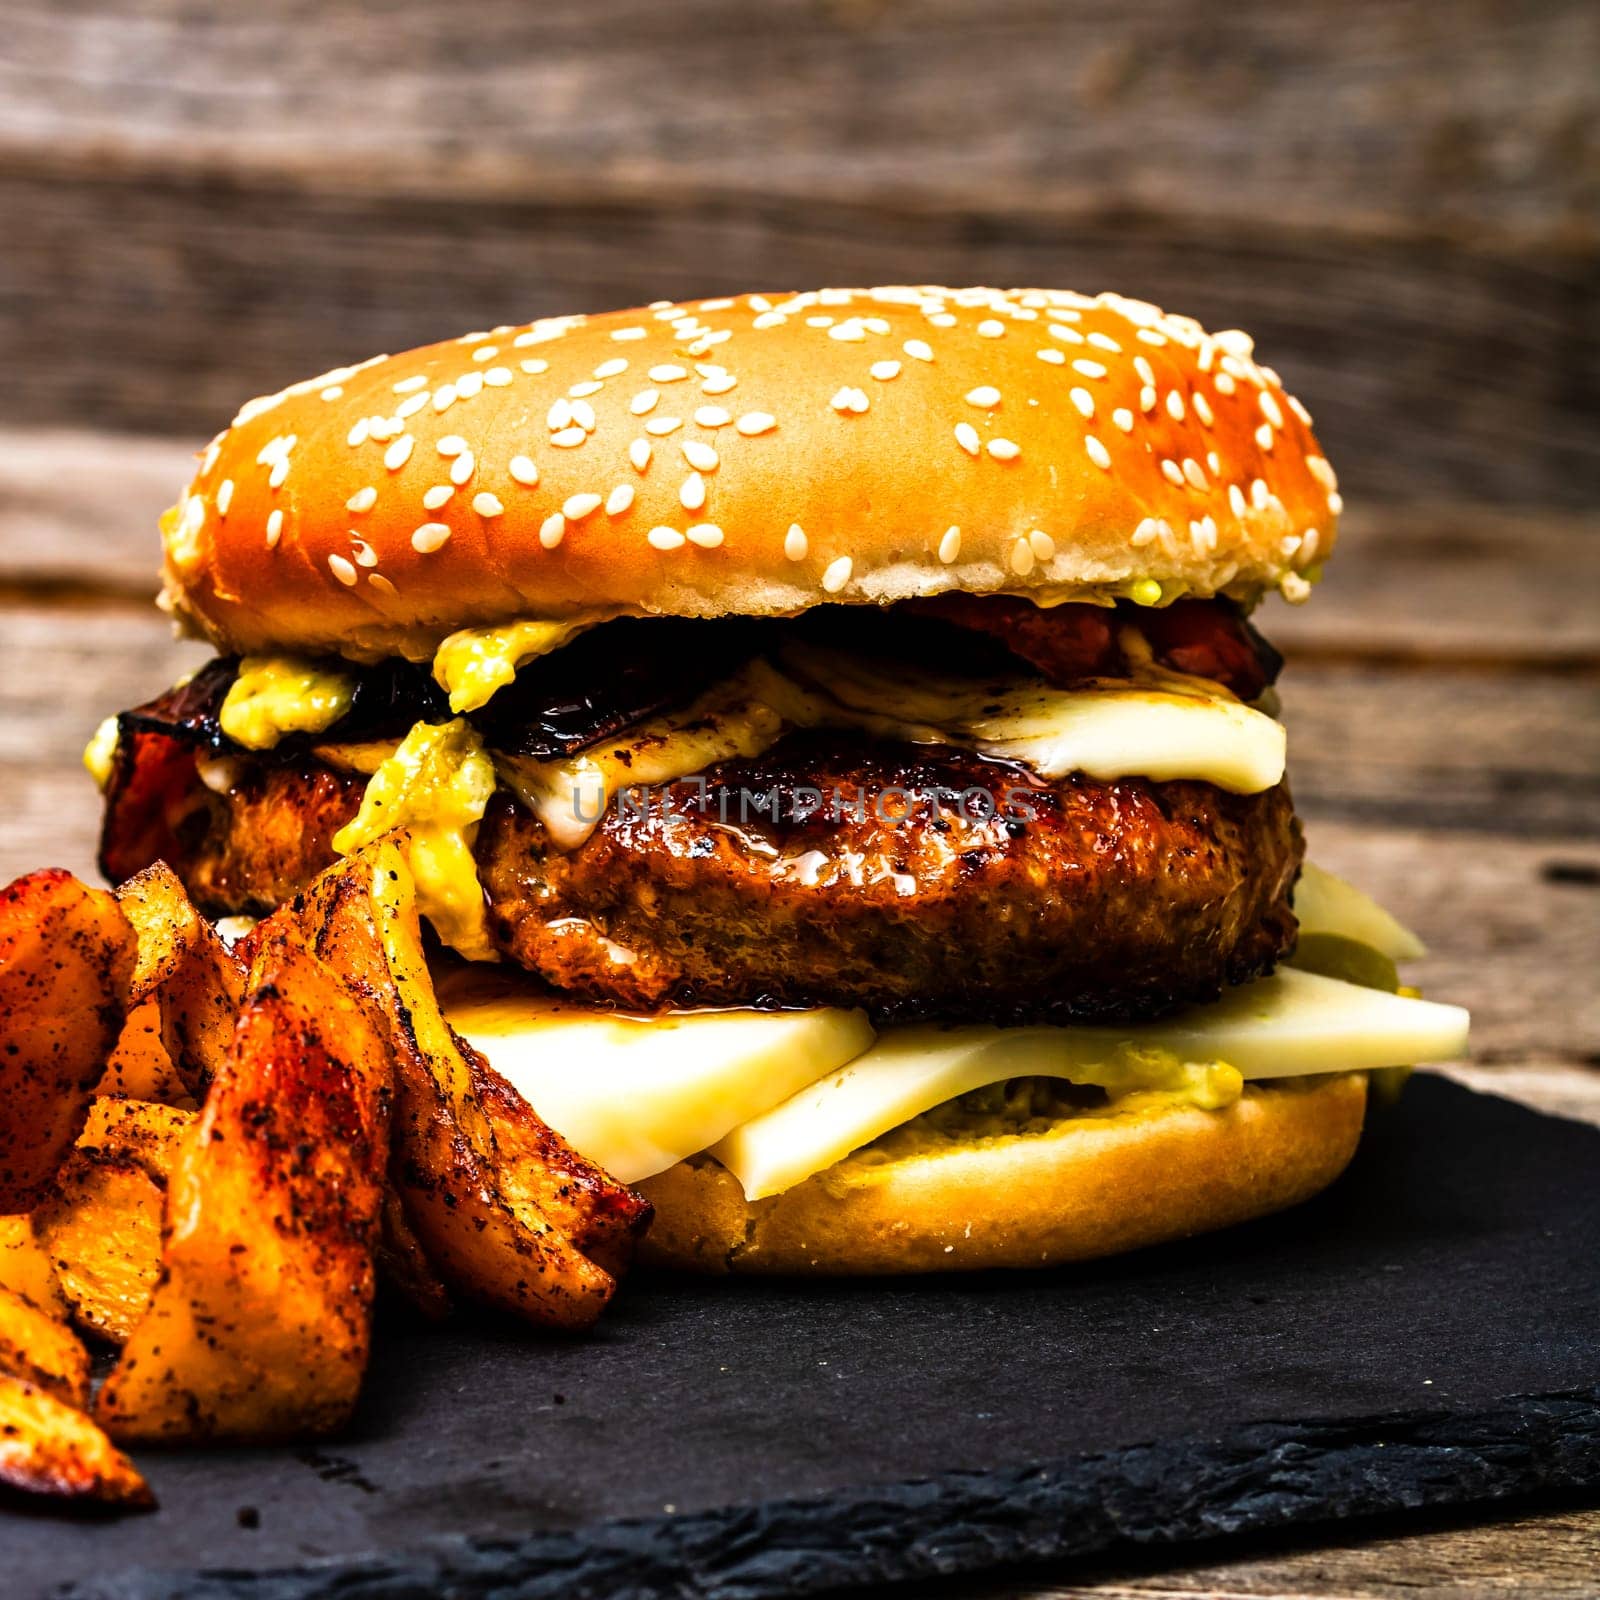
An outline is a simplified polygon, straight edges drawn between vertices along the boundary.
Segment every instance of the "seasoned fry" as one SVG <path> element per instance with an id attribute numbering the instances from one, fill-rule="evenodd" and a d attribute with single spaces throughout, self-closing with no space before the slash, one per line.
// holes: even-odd
<path id="1" fill-rule="evenodd" d="M 46 1313 L 62 1321 L 68 1317 L 69 1309 L 48 1252 L 38 1238 L 31 1216 L 0 1216 L 0 1288 L 22 1296 Z"/>
<path id="2" fill-rule="evenodd" d="M 426 966 L 410 873 L 394 844 L 381 842 L 352 856 L 348 865 L 325 873 L 288 908 L 315 935 L 317 951 L 389 1020 L 396 1074 L 394 1182 L 416 1235 L 446 1283 L 463 1297 L 542 1325 L 579 1329 L 592 1324 L 616 1288 L 613 1275 L 588 1258 L 531 1199 L 513 1199 L 501 1185 L 501 1159 L 492 1125 L 476 1096 L 472 1070 L 439 1010 Z"/>
<path id="3" fill-rule="evenodd" d="M 155 1497 L 134 1466 L 87 1416 L 35 1385 L 18 1378 L 0 1375 L 0 1484 L 20 1492 L 129 1510 L 155 1508 Z"/>
<path id="4" fill-rule="evenodd" d="M 344 1423 L 354 1405 L 366 1363 L 389 1131 L 391 1066 L 388 1040 L 332 972 L 305 949 L 286 920 L 262 942 L 251 995 L 191 1136 L 184 1138 L 170 1177 L 161 1281 L 98 1398 L 95 1415 L 115 1438 L 131 1440 L 199 1438 L 263 1441 L 326 1432 Z"/>
<path id="5" fill-rule="evenodd" d="M 96 1082 L 121 1030 L 135 958 L 135 935 L 113 895 L 85 887 L 65 871 L 47 870 L 21 878 L 0 892 L 0 1036 L 5 1042 L 0 1067 L 0 1213 L 27 1211 L 43 1192 L 82 1127 Z"/>
<path id="6" fill-rule="evenodd" d="M 172 1172 L 182 1141 L 196 1123 L 196 1112 L 184 1108 L 114 1096 L 99 1096 L 94 1100 L 74 1153 L 131 1159 L 162 1187 Z"/>
<path id="7" fill-rule="evenodd" d="M 120 885 L 116 896 L 138 935 L 138 961 L 131 986 L 135 1003 L 153 998 L 160 1008 L 163 1043 L 170 1061 L 191 1093 L 199 1098 L 225 1058 L 245 989 L 245 968 L 191 903 L 179 879 L 164 862 L 157 862 Z"/>
<path id="8" fill-rule="evenodd" d="M 131 1007 L 95 1092 L 102 1096 L 123 1096 L 135 1100 L 177 1104 L 194 1104 L 191 1094 L 174 1067 L 164 1042 L 161 1009 L 158 1000 L 149 999 Z"/>
<path id="9" fill-rule="evenodd" d="M 7 1290 L 0 1290 L 0 1372 L 24 1379 L 69 1404 L 81 1407 L 87 1403 L 89 1387 L 89 1359 L 87 1350 L 71 1329 L 24 1297 Z"/>

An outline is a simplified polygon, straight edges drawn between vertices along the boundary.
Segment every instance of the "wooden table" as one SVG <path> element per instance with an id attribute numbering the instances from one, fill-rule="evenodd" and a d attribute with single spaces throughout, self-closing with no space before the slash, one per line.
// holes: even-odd
<path id="1" fill-rule="evenodd" d="M 1352 512 L 1326 587 L 1298 612 L 1274 603 L 1258 619 L 1290 658 L 1283 686 L 1295 789 L 1315 858 L 1365 885 L 1427 939 L 1432 953 L 1414 972 L 1430 994 L 1474 1007 L 1473 1060 L 1449 1071 L 1469 1084 L 1600 1125 L 1600 519 L 1435 505 Z M 92 875 L 98 801 L 79 754 L 101 716 L 145 699 L 207 653 L 176 640 L 152 604 L 156 516 L 184 480 L 193 445 L 91 432 L 0 430 L 0 882 L 45 863 Z M 1165 1551 L 1100 1570 L 1057 1574 L 1053 1586 L 972 1584 L 950 1589 L 961 1596 L 1130 1595 L 1489 1596 L 1511 1591 L 1588 1596 L 1600 1590 L 1600 1511 L 1577 1509 L 1424 1530 L 1364 1529 L 1305 1535 L 1276 1549 Z"/>

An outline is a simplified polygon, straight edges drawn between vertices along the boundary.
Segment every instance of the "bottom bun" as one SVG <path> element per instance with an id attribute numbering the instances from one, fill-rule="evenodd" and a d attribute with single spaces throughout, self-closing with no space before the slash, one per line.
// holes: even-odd
<path id="1" fill-rule="evenodd" d="M 693 1157 L 638 1185 L 657 1209 L 640 1258 L 651 1265 L 710 1273 L 886 1274 L 1044 1266 L 1110 1255 L 1234 1225 L 1300 1203 L 1326 1188 L 1347 1166 L 1360 1139 L 1367 1094 L 1365 1073 L 1248 1085 L 1240 1099 L 1222 1111 L 1203 1110 L 1158 1094 L 1133 1096 L 1124 1108 L 1058 1118 L 1038 1131 L 942 1142 L 890 1154 L 870 1147 L 780 1194 L 747 1203 L 735 1177 L 709 1156 Z"/>

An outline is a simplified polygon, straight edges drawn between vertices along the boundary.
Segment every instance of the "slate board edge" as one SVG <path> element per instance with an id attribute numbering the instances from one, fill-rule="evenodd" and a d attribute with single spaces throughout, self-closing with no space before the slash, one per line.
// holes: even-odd
<path id="1" fill-rule="evenodd" d="M 440 1537 L 419 1548 L 259 1572 L 138 1570 L 63 1586 L 62 1600 L 423 1600 L 446 1592 L 455 1600 L 512 1595 L 518 1600 L 703 1597 L 707 1600 L 773 1600 L 843 1588 L 959 1575 L 1104 1552 L 1116 1546 L 1174 1543 L 1391 1513 L 1466 1506 L 1557 1491 L 1600 1490 L 1600 1392 L 1597 1388 L 1515 1397 L 1470 1412 L 1412 1411 L 1322 1422 L 1252 1423 L 1226 1435 L 1163 1442 L 1011 1469 L 946 1473 L 933 1478 L 679 1516 L 622 1520 L 518 1540 Z"/>

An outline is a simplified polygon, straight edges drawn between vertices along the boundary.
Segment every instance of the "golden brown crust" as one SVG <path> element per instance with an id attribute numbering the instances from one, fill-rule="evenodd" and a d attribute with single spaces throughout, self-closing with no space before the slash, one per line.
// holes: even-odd
<path id="1" fill-rule="evenodd" d="M 1065 1121 L 1046 1134 L 988 1140 L 880 1162 L 854 1157 L 777 1196 L 747 1204 L 733 1176 L 709 1157 L 680 1164 L 638 1186 L 657 1210 L 640 1256 L 643 1263 L 702 1272 L 885 1274 L 1043 1266 L 1110 1255 L 1241 1223 L 1310 1199 L 1343 1172 L 1359 1142 L 1368 1088 L 1364 1073 L 1329 1078 L 1249 1085 L 1237 1103 L 1217 1113 L 1155 1100 L 1147 1110 Z"/>
<path id="2" fill-rule="evenodd" d="M 882 289 L 705 301 L 503 328 L 326 374 L 249 404 L 209 450 L 166 531 L 167 602 L 224 648 L 424 657 L 458 627 L 574 615 L 788 613 L 825 601 L 879 603 L 951 590 L 1102 599 L 1153 579 L 1167 600 L 1180 593 L 1305 596 L 1305 573 L 1331 550 L 1340 501 L 1305 415 L 1237 332 L 1216 335 L 1136 301 L 1045 291 Z"/>

